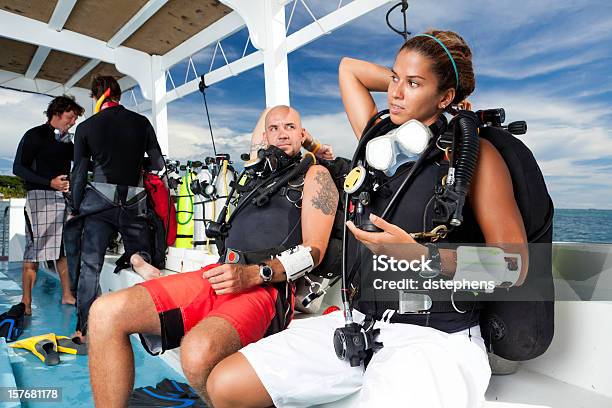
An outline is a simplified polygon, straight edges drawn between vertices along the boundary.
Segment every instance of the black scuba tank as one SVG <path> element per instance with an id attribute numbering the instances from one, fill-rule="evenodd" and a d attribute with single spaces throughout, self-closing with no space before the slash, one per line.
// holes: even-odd
<path id="1" fill-rule="evenodd" d="M 496 127 L 486 127 L 481 129 L 480 136 L 493 144 L 503 157 L 511 175 L 515 198 L 523 220 L 529 244 L 529 266 L 526 280 L 522 286 L 508 289 L 498 289 L 492 294 L 482 296 L 484 308 L 481 312 L 481 327 L 484 339 L 492 352 L 508 360 L 519 361 L 532 359 L 544 353 L 552 342 L 554 331 L 554 288 L 552 274 L 552 223 L 554 208 L 541 171 L 532 153 L 525 144 L 506 130 Z"/>

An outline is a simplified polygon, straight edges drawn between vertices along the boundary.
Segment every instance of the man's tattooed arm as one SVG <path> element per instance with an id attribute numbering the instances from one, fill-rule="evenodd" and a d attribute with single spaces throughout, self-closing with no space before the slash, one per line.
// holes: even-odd
<path id="1" fill-rule="evenodd" d="M 316 195 L 311 200 L 313 206 L 321 211 L 326 215 L 331 215 L 335 213 L 337 206 L 339 194 L 331 176 L 327 170 L 323 171 L 319 170 L 315 175 L 315 179 L 319 185 L 319 189 Z"/>

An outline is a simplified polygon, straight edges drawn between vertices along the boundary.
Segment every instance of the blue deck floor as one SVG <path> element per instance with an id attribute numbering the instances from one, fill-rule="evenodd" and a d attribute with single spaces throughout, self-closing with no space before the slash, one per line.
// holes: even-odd
<path id="1" fill-rule="evenodd" d="M 22 407 L 94 407 L 89 380 L 87 356 L 78 356 L 67 354 L 60 354 L 61 362 L 58 366 L 47 367 L 29 351 L 9 348 L 9 355 L 16 383 L 18 388 L 43 387 L 61 387 L 62 403 L 22 403 Z M 74 306 L 60 305 L 61 291 L 59 280 L 50 273 L 39 271 L 33 294 L 33 312 L 31 317 L 27 317 L 25 330 L 20 339 L 51 332 L 68 336 L 74 332 L 76 320 L 76 310 Z M 158 358 L 149 355 L 143 350 L 138 341 L 132 338 L 132 344 L 135 354 L 136 375 L 135 380 L 135 387 L 153 385 L 165 378 L 170 378 L 185 382 L 184 378 Z M 6 311 L 11 305 L 19 302 L 21 297 L 21 263 L 0 262 L 0 311 Z"/>

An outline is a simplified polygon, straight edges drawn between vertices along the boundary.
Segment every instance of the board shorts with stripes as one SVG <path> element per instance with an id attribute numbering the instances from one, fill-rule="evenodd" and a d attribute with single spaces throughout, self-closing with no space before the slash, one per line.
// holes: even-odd
<path id="1" fill-rule="evenodd" d="M 25 234 L 26 238 L 26 244 L 24 254 L 24 261 L 33 262 L 57 260 L 63 255 L 62 237 L 64 224 L 66 216 L 66 205 L 62 192 L 51 190 L 32 190 L 27 192 L 27 196 L 25 208 L 26 228 Z"/>

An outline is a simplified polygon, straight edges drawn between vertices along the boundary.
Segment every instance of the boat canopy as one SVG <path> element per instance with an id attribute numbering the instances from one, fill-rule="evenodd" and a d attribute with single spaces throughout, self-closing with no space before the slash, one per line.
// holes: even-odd
<path id="1" fill-rule="evenodd" d="M 289 104 L 289 88 L 287 54 L 393 0 L 342 0 L 322 3 L 311 0 L 87 0 L 57 0 L 26 2 L 19 0 L 0 0 L 0 87 L 54 96 L 66 93 L 74 95 L 82 106 L 91 106 L 88 87 L 93 75 L 111 75 L 117 78 L 124 92 L 132 92 L 134 104 L 127 107 L 140 112 L 151 110 L 151 117 L 163 152 L 168 153 L 167 104 L 198 90 L 200 75 L 210 85 L 260 65 L 264 66 L 266 105 Z M 248 38 L 241 56 L 229 61 L 220 42 L 243 29 L 248 30 Z M 208 72 L 198 72 L 191 57 L 207 47 L 214 47 L 213 57 L 223 58 L 223 65 L 214 70 L 212 61 Z M 297 6 L 304 8 L 313 21 L 289 34 L 289 28 Z M 183 83 L 176 83 L 170 74 L 170 68 L 186 61 L 192 76 L 186 75 Z M 133 93 L 136 89 L 141 94 L 140 103 Z M 317 5 L 324 9 L 325 16 L 315 9 Z M 247 53 L 249 42 L 253 52 Z"/>

